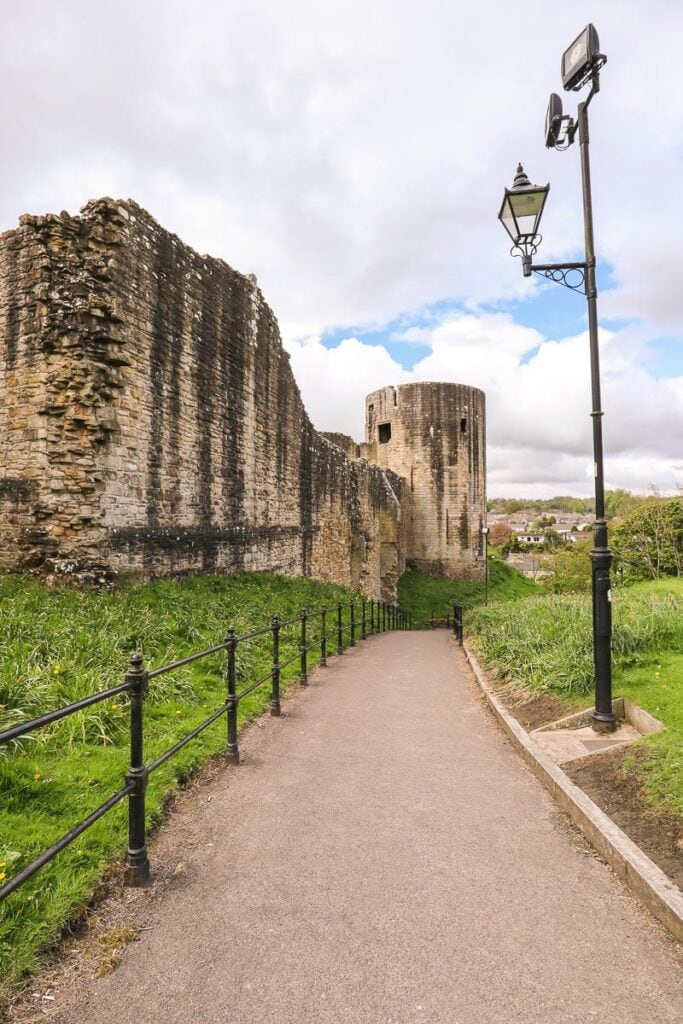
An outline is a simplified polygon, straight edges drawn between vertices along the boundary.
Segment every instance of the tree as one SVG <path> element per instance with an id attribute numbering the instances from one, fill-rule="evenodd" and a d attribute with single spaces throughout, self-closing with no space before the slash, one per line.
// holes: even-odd
<path id="1" fill-rule="evenodd" d="M 555 593 L 584 592 L 591 591 L 591 563 L 589 554 L 591 547 L 591 541 L 578 541 L 558 551 L 551 557 L 544 560 L 541 564 L 541 570 L 549 574 L 541 578 L 541 586 L 545 589 Z"/>
<path id="2" fill-rule="evenodd" d="M 489 543 L 494 546 L 499 546 L 512 537 L 512 530 L 507 524 L 501 523 L 496 523 L 490 528 L 489 537 Z"/>
<path id="3" fill-rule="evenodd" d="M 683 498 L 665 499 L 651 498 L 628 514 L 612 533 L 612 545 L 618 562 L 622 564 L 628 576 L 634 579 L 656 579 L 666 575 L 683 576 Z"/>
<path id="4" fill-rule="evenodd" d="M 546 528 L 544 531 L 544 539 L 543 544 L 546 549 L 553 550 L 563 545 L 564 543 L 559 533 L 551 528 Z"/>
<path id="5" fill-rule="evenodd" d="M 625 515 L 632 511 L 638 501 L 629 491 L 622 488 L 605 491 L 605 514 L 608 519 L 613 517 Z"/>

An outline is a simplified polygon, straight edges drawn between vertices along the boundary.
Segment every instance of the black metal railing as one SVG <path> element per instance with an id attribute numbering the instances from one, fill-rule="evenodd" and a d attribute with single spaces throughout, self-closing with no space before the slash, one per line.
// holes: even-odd
<path id="1" fill-rule="evenodd" d="M 462 644 L 463 640 L 463 604 L 453 604 L 450 609 L 446 611 L 445 615 L 441 612 L 430 611 L 426 618 L 411 620 L 412 624 L 411 629 L 420 630 L 453 630 L 453 634 L 458 642 Z"/>
<path id="2" fill-rule="evenodd" d="M 239 764 L 237 719 L 240 701 L 269 681 L 271 685 L 269 702 L 271 715 L 280 716 L 280 688 L 282 671 L 299 661 L 299 682 L 308 685 L 308 653 L 319 648 L 321 666 L 326 666 L 330 651 L 327 641 L 331 641 L 340 656 L 348 646 L 356 646 L 358 641 L 385 631 L 412 629 L 411 615 L 400 607 L 382 602 L 361 600 L 349 602 L 347 621 L 344 621 L 344 606 L 340 601 L 335 608 L 322 607 L 313 611 L 304 610 L 284 621 L 275 614 L 270 625 L 237 637 L 231 626 L 222 642 L 169 664 L 151 670 L 145 669 L 142 654 L 133 653 L 124 682 L 66 706 L 24 722 L 0 733 L 0 745 L 16 740 L 51 723 L 122 693 L 130 694 L 130 760 L 123 786 L 0 888 L 0 901 L 12 893 L 123 799 L 128 797 L 128 848 L 126 854 L 125 883 L 131 886 L 145 885 L 151 875 L 146 840 L 146 820 L 145 797 L 149 776 L 221 717 L 226 716 L 226 760 Z M 226 701 L 207 718 L 149 764 L 144 761 L 144 718 L 145 698 L 150 682 L 155 678 L 220 652 L 225 652 Z M 271 670 L 237 691 L 236 657 L 239 644 L 269 635 L 272 643 L 272 665 Z M 283 661 L 280 654 L 281 631 L 298 625 L 299 632 L 294 654 Z M 319 628 L 311 633 L 311 624 L 319 620 Z"/>
<path id="3" fill-rule="evenodd" d="M 423 628 L 432 629 L 438 629 L 445 628 L 453 631 L 453 634 L 461 645 L 463 642 L 463 605 L 455 602 L 444 618 L 443 614 L 436 614 L 432 610 L 429 619 L 424 621 Z"/>

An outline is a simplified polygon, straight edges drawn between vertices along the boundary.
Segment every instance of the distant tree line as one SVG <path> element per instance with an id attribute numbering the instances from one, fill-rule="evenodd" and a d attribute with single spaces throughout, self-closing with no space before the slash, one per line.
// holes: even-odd
<path id="1" fill-rule="evenodd" d="M 487 503 L 487 511 L 494 513 L 512 515 L 526 510 L 541 514 L 548 511 L 560 511 L 573 514 L 588 515 L 594 514 L 595 507 L 594 498 L 579 498 L 571 496 L 556 496 L 548 499 L 492 498 Z M 646 496 L 636 495 L 622 488 L 605 491 L 605 512 L 608 519 L 625 516 L 640 507 L 646 505 L 654 500 L 668 500 L 655 493 Z"/>

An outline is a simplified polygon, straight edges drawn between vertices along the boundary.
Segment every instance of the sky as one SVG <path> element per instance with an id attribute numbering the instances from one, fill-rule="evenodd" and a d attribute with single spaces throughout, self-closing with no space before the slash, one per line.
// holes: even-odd
<path id="1" fill-rule="evenodd" d="M 591 495 L 593 488 L 590 374 L 585 298 L 535 275 L 525 280 L 496 214 L 520 160 L 532 181 L 551 184 L 538 260 L 549 262 L 584 258 L 579 145 L 561 153 L 544 148 L 544 119 L 549 92 L 560 92 L 566 113 L 574 114 L 581 95 L 561 91 L 560 56 L 589 21 L 595 23 L 607 61 L 589 116 L 599 293 L 600 343 L 606 486 L 675 494 L 683 484 L 683 6 L 678 0 L 601 0 L 526 8 L 498 0 L 467 5 L 449 0 L 120 0 L 0 1 L 0 108 L 2 119 L 0 230 L 14 227 L 22 213 L 76 212 L 92 197 L 132 198 L 198 251 L 220 257 L 242 273 L 253 273 L 276 316 L 309 414 L 317 427 L 362 438 L 365 394 L 384 385 L 429 379 L 480 386 L 487 394 L 488 486 L 489 496 Z"/>

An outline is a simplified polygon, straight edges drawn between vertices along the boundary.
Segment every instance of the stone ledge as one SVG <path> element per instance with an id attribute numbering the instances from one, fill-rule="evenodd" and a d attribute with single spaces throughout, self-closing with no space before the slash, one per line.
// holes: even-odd
<path id="1" fill-rule="evenodd" d="M 508 737 L 534 773 L 547 788 L 560 806 L 572 819 L 599 853 L 634 894 L 676 939 L 683 942 L 683 893 L 603 811 L 578 787 L 566 775 L 530 737 L 516 720 L 512 717 L 493 693 L 484 672 L 473 653 L 464 644 L 463 649 L 476 681 L 486 700 Z"/>

